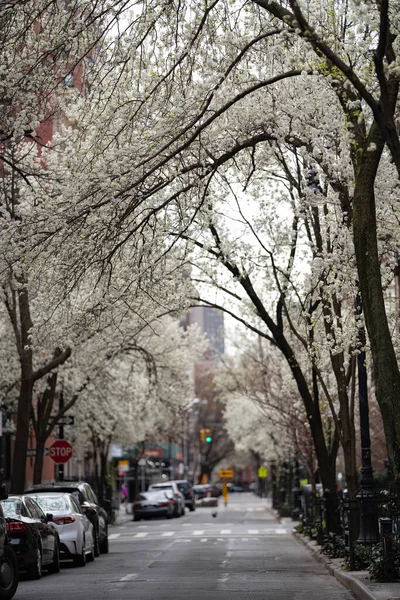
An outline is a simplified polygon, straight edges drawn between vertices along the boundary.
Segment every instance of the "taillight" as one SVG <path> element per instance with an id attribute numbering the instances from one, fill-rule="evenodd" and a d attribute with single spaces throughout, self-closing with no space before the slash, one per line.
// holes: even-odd
<path id="1" fill-rule="evenodd" d="M 141 508 L 141 504 L 139 503 L 135 503 L 133 506 L 134 509 L 139 509 Z"/>
<path id="2" fill-rule="evenodd" d="M 170 504 L 167 502 L 163 502 L 159 504 L 161 505 L 159 506 L 164 507 L 166 507 Z"/>
<path id="3" fill-rule="evenodd" d="M 17 521 L 13 521 L 11 522 L 7 522 L 6 524 L 6 528 L 9 533 L 22 533 L 26 531 L 26 526 L 24 523 Z"/>
<path id="4" fill-rule="evenodd" d="M 191 499 L 192 495 L 192 491 L 191 490 L 187 490 L 189 491 L 186 493 L 188 493 L 188 497 L 190 497 Z"/>
<path id="5" fill-rule="evenodd" d="M 68 516 L 64 517 L 55 517 L 51 520 L 56 524 L 61 525 L 65 525 L 70 524 L 75 522 L 75 518 L 71 516 Z"/>
<path id="6" fill-rule="evenodd" d="M 177 498 L 181 497 L 180 496 L 180 494 L 178 493 L 174 493 L 174 496 Z"/>

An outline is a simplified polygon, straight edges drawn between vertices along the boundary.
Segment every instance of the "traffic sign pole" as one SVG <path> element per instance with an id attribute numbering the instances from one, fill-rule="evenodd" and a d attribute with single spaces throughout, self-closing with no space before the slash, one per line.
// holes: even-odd
<path id="1" fill-rule="evenodd" d="M 59 463 L 58 466 L 58 478 L 57 478 L 60 482 L 64 481 L 64 463 Z M 61 388 L 59 395 L 59 411 L 61 412 L 64 406 L 63 388 L 62 390 Z M 64 439 L 64 428 L 63 424 L 59 424 L 59 439 Z"/>

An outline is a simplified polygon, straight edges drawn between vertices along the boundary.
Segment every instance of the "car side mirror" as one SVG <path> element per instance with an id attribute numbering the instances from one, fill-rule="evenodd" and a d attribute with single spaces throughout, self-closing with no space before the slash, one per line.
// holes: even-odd
<path id="1" fill-rule="evenodd" d="M 6 485 L 4 483 L 0 485 L 0 500 L 6 500 L 8 497 L 8 493 Z"/>
<path id="2" fill-rule="evenodd" d="M 84 509 L 84 514 L 90 519 L 95 517 L 96 515 L 96 510 L 93 508 L 89 508 L 85 510 Z"/>
<path id="3" fill-rule="evenodd" d="M 45 522 L 52 522 L 53 520 L 53 514 L 47 513 L 46 512 L 45 518 Z"/>

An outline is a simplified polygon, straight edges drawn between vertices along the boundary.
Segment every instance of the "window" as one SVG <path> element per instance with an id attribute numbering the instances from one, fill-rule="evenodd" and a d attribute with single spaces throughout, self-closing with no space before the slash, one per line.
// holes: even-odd
<path id="1" fill-rule="evenodd" d="M 76 499 L 73 495 L 70 495 L 70 500 L 72 508 L 74 511 L 80 514 L 83 514 L 82 510 L 79 504 Z"/>

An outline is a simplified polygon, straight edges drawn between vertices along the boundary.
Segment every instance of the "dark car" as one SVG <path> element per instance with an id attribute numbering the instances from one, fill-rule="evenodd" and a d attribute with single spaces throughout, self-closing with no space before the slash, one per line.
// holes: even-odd
<path id="1" fill-rule="evenodd" d="M 197 484 L 199 485 L 194 485 L 192 489 L 195 494 L 197 499 L 200 499 L 208 497 L 218 497 L 220 494 L 220 490 L 215 486 L 211 484 Z"/>
<path id="2" fill-rule="evenodd" d="M 142 519 L 149 519 L 155 517 L 160 517 L 173 518 L 175 507 L 164 491 L 148 491 L 148 492 L 144 492 L 138 495 L 133 505 L 134 521 L 138 521 Z"/>
<path id="3" fill-rule="evenodd" d="M 6 527 L 6 521 L 2 507 L 0 502 L 0 598 L 6 600 L 13 598 L 17 590 L 19 578 L 19 571 L 16 556 L 10 545 Z M 8 496 L 6 488 L 4 484 L 0 484 L 0 500 L 5 500 Z"/>
<path id="4" fill-rule="evenodd" d="M 19 568 L 26 570 L 32 579 L 40 579 L 42 574 L 42 568 L 46 567 L 51 572 L 56 573 L 60 572 L 60 543 L 58 534 L 54 526 L 50 525 L 53 515 L 45 514 L 33 499 L 26 496 L 10 495 L 7 499 L 0 501 L 6 521 L 7 534 L 11 546 L 15 553 Z"/>
<path id="5" fill-rule="evenodd" d="M 34 493 L 37 494 L 43 492 L 62 492 L 72 494 L 78 501 L 83 511 L 92 523 L 94 528 L 95 544 L 95 556 L 99 556 L 100 553 L 108 553 L 109 548 L 108 541 L 108 519 L 107 512 L 104 507 L 100 505 L 96 496 L 91 486 L 86 482 L 79 481 L 75 482 L 59 482 L 52 484 L 46 484 L 34 485 L 25 492 L 30 494 Z"/>
<path id="6" fill-rule="evenodd" d="M 195 510 L 195 495 L 190 484 L 187 480 L 175 480 L 179 490 L 183 495 L 185 499 L 185 505 L 189 508 L 190 512 Z"/>

